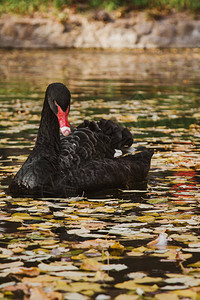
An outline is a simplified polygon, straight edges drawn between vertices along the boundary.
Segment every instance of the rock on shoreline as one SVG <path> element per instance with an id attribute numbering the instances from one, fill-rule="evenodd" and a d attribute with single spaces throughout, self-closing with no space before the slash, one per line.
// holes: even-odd
<path id="1" fill-rule="evenodd" d="M 3 15 L 0 19 L 0 48 L 82 48 L 123 49 L 146 48 L 167 48 L 200 47 L 200 20 L 194 20 L 191 15 L 183 13 L 175 13 L 164 17 L 159 20 L 147 20 L 145 12 L 137 12 L 126 18 L 117 18 L 113 19 L 105 16 L 101 18 L 91 18 L 78 14 L 70 14 L 65 22 L 60 22 L 51 18 L 33 17 L 35 18 L 10 15 Z"/>

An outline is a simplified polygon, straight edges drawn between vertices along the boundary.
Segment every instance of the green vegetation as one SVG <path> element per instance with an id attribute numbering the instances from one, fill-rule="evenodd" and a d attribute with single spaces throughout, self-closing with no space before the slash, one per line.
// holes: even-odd
<path id="1" fill-rule="evenodd" d="M 8 13 L 27 14 L 31 14 L 37 11 L 42 12 L 46 12 L 50 9 L 55 9 L 61 10 L 68 6 L 73 8 L 79 11 L 86 10 L 93 8 L 104 8 L 108 10 L 114 10 L 118 8 L 125 8 L 125 10 L 138 9 L 136 10 L 149 9 L 154 9 L 163 10 L 170 9 L 174 8 L 178 10 L 189 10 L 193 12 L 200 12 L 200 0 L 51 0 L 53 1 L 47 0 L 0 0 L 0 13 Z"/>

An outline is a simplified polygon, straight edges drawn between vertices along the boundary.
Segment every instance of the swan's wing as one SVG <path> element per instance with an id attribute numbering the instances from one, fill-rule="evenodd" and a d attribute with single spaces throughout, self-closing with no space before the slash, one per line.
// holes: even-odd
<path id="1" fill-rule="evenodd" d="M 131 132 L 126 128 L 110 120 L 101 119 L 98 123 L 99 128 L 100 127 L 104 134 L 105 134 L 110 137 L 112 147 L 116 149 L 120 149 L 123 147 L 129 147 L 131 146 L 133 142 L 133 138 Z"/>
<path id="2" fill-rule="evenodd" d="M 80 164 L 84 164 L 90 161 L 95 159 L 100 160 L 106 157 L 109 158 L 113 158 L 115 153 L 114 149 L 110 145 L 110 138 L 103 134 L 101 130 L 95 132 L 86 127 L 87 128 L 76 128 L 71 134 L 66 137 L 62 136 L 60 137 L 61 143 L 61 150 L 59 159 L 60 163 L 62 169 L 70 169 L 71 167 L 75 168 L 79 166 Z"/>
<path id="3" fill-rule="evenodd" d="M 133 138 L 131 132 L 126 128 L 111 120 L 109 120 L 101 119 L 101 120 L 97 122 L 85 120 L 83 123 L 78 126 L 78 128 L 88 128 L 93 132 L 99 132 L 99 131 L 108 138 L 109 138 L 110 142 L 110 146 L 114 149 L 121 149 L 124 147 L 129 147 L 131 146 L 133 142 Z"/>
<path id="4" fill-rule="evenodd" d="M 132 135 L 129 130 L 114 122 L 110 120 L 101 119 L 101 120 L 97 122 L 91 121 L 86 120 L 71 132 L 69 136 L 65 137 L 61 135 L 61 145 L 60 162 L 62 169 L 66 169 L 71 167 L 71 166 L 75 167 L 81 164 L 83 164 L 92 160 L 100 160 L 106 158 L 114 158 L 115 153 L 115 149 L 120 149 L 131 146 L 133 140 Z"/>

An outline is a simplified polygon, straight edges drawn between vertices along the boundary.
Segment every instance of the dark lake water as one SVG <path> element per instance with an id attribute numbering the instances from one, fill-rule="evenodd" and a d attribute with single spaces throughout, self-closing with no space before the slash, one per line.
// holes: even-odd
<path id="1" fill-rule="evenodd" d="M 19 299 L 31 295 L 33 300 L 37 293 L 58 293 L 57 297 L 62 294 L 65 299 L 95 299 L 99 300 L 110 299 L 122 300 L 143 298 L 148 299 L 197 299 L 200 295 L 200 217 L 199 213 L 200 163 L 200 83 L 200 49 L 180 50 L 122 51 L 124 52 L 73 50 L 40 51 L 32 50 L 0 50 L 0 99 L 1 103 L 0 120 L 0 178 L 1 182 L 0 191 L 0 295 Z M 48 84 L 53 82 L 63 82 L 70 89 L 72 96 L 70 119 L 71 123 L 78 124 L 84 119 L 114 118 L 120 123 L 130 129 L 134 138 L 133 150 L 145 147 L 155 149 L 147 189 L 143 190 L 110 191 L 86 198 L 48 199 L 12 199 L 6 192 L 9 182 L 26 158 L 33 146 L 37 132 L 45 91 Z M 157 237 L 162 240 L 161 244 L 155 242 Z"/>

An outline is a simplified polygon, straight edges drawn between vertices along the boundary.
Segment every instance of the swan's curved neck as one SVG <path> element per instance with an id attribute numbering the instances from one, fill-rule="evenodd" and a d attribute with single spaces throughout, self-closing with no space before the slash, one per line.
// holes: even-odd
<path id="1" fill-rule="evenodd" d="M 41 119 L 37 136 L 36 145 L 37 146 L 43 146 L 53 148 L 57 152 L 59 151 L 60 145 L 59 127 L 59 123 L 57 117 L 53 112 L 50 107 L 46 95 L 41 116 Z"/>

